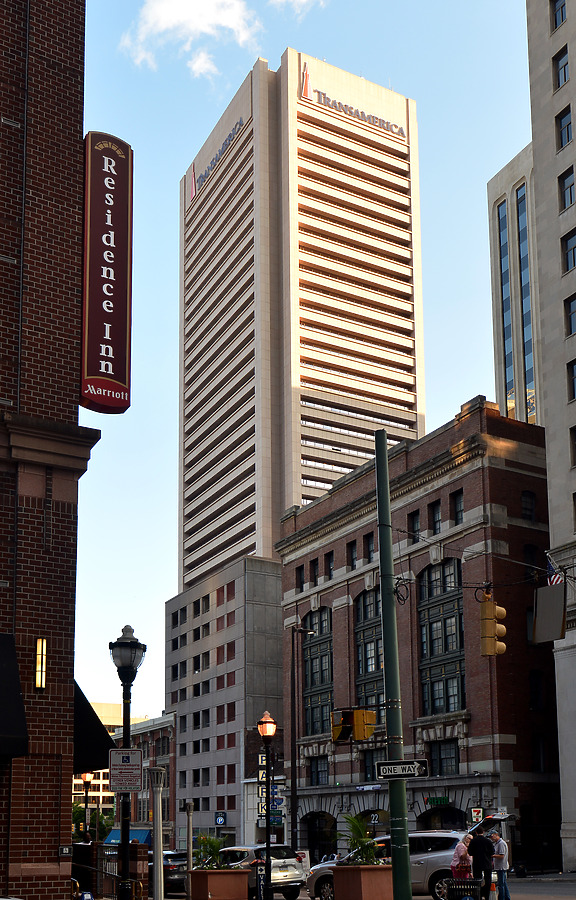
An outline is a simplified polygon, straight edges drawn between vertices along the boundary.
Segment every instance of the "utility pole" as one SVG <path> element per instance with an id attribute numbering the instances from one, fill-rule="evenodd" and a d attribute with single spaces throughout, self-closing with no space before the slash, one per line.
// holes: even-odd
<path id="1" fill-rule="evenodd" d="M 384 670 L 385 723 L 388 761 L 402 761 L 404 756 L 396 613 L 394 587 L 393 551 L 389 480 L 387 435 L 385 429 L 375 432 L 376 452 L 375 456 L 380 578 L 382 638 Z M 393 891 L 394 900 L 411 900 L 412 896 L 408 835 L 406 787 L 405 779 L 389 780 L 389 798 Z"/>

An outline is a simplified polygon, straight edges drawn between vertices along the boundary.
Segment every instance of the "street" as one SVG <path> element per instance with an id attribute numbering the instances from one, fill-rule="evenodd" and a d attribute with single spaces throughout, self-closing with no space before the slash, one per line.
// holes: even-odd
<path id="1" fill-rule="evenodd" d="M 521 879 L 510 877 L 508 883 L 512 900 L 548 900 L 552 898 L 574 897 L 576 893 L 576 884 L 574 880 L 566 881 L 538 880 L 529 878 Z M 167 894 L 166 899 L 172 898 L 182 900 L 184 895 L 180 894 Z M 299 900 L 309 900 L 308 894 L 304 888 L 300 894 Z M 282 900 L 282 894 L 274 894 L 274 900 Z M 421 900 L 430 900 L 427 896 Z M 414 900 L 421 899 L 415 896 Z"/>

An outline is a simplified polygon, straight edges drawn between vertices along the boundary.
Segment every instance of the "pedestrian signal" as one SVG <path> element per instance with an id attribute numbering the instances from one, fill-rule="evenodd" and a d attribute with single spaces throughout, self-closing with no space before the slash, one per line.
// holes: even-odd
<path id="1" fill-rule="evenodd" d="M 362 709 L 358 709 L 354 711 L 353 735 L 353 739 L 357 741 L 366 740 L 371 737 L 374 731 L 376 722 L 376 713 L 374 710 Z"/>

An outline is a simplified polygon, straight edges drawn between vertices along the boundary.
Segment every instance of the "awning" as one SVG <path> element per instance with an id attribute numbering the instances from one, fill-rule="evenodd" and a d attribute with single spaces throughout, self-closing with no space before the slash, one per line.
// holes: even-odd
<path id="1" fill-rule="evenodd" d="M 17 658 L 14 635 L 0 632 L 0 758 L 10 758 L 28 755 L 28 733 Z"/>
<path id="2" fill-rule="evenodd" d="M 91 705 L 75 681 L 74 686 L 74 775 L 109 768 L 109 749 L 115 749 L 116 745 Z"/>
<path id="3" fill-rule="evenodd" d="M 145 844 L 151 846 L 151 829 L 134 829 L 130 828 L 130 841 L 137 841 L 141 844 Z M 105 839 L 104 843 L 109 844 L 120 844 L 121 829 L 112 829 Z"/>

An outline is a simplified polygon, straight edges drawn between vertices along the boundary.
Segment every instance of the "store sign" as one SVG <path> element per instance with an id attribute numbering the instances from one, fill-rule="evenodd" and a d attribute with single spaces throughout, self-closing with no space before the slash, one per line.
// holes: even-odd
<path id="1" fill-rule="evenodd" d="M 124 413 L 130 406 L 132 234 L 132 200 L 133 164 L 131 147 L 116 137 L 91 131 L 85 138 L 84 285 L 81 389 L 80 405 L 101 413 Z"/>
<path id="2" fill-rule="evenodd" d="M 330 97 L 323 91 L 312 88 L 307 63 L 305 63 L 302 74 L 302 81 L 301 98 L 312 102 L 315 94 L 317 103 L 334 111 L 345 114 L 365 123 L 379 128 L 395 136 L 406 140 L 406 133 L 404 127 L 371 113 L 367 113 L 354 105 Z"/>

